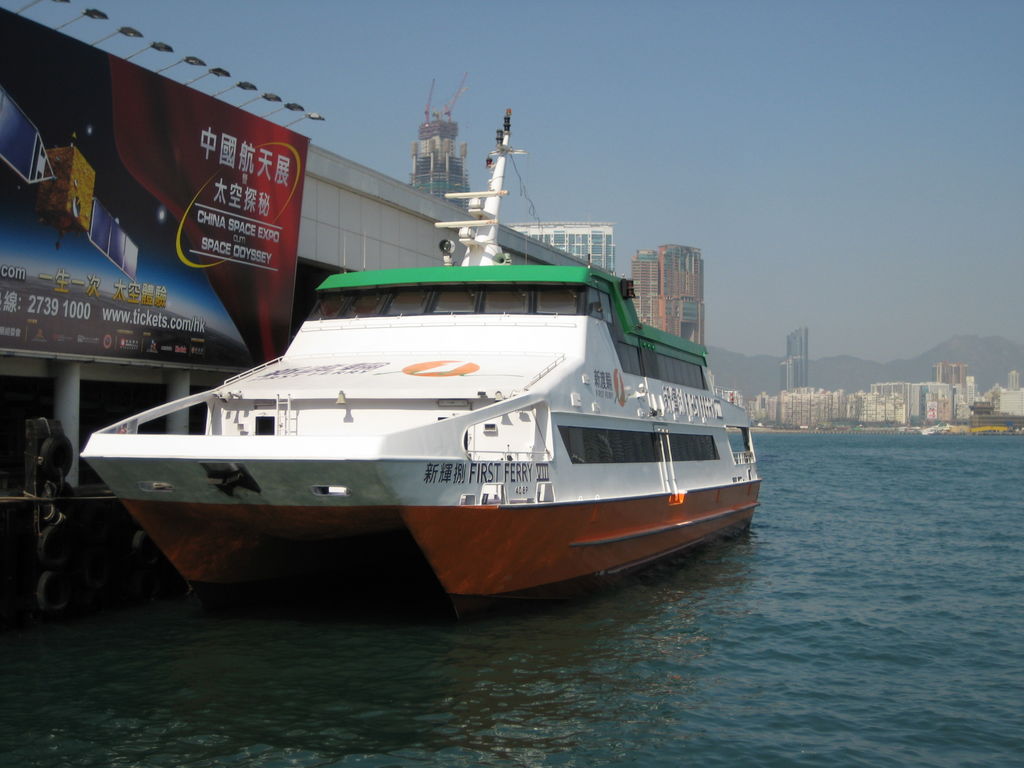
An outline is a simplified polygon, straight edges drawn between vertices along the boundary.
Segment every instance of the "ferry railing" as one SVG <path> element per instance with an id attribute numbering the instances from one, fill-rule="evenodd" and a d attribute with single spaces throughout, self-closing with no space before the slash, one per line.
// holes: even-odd
<path id="1" fill-rule="evenodd" d="M 746 451 L 732 451 L 732 457 L 735 465 L 755 464 L 755 459 L 754 452 L 745 450 Z"/>
<path id="2" fill-rule="evenodd" d="M 713 389 L 715 395 L 732 404 L 736 404 L 735 399 L 736 391 L 715 386 Z"/>
<path id="3" fill-rule="evenodd" d="M 538 451 L 523 451 L 484 449 L 477 450 L 469 449 L 466 454 L 469 459 L 474 461 L 491 458 L 506 461 L 549 461 L 553 459 L 552 454 L 548 450 Z"/>
<path id="4" fill-rule="evenodd" d="M 225 380 L 221 386 L 226 386 L 240 380 L 248 377 L 255 373 L 273 365 L 283 360 L 283 356 L 279 356 L 256 367 L 245 371 L 228 379 Z"/>
<path id="5" fill-rule="evenodd" d="M 102 429 L 96 431 L 97 433 L 108 434 L 137 434 L 140 425 L 200 404 L 205 404 L 208 409 L 215 395 L 209 391 L 188 396 L 150 409 L 135 415 Z"/>
<path id="6" fill-rule="evenodd" d="M 522 387 L 522 391 L 527 391 L 535 384 L 543 378 L 556 367 L 566 360 L 567 354 L 563 353 L 548 365 L 538 373 L 528 382 Z"/>

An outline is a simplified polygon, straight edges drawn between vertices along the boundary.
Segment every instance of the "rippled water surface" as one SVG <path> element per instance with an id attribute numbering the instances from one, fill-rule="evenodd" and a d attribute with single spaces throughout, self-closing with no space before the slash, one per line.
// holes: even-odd
<path id="1" fill-rule="evenodd" d="M 764 481 L 760 506 L 749 534 L 593 598 L 536 611 L 504 613 L 458 624 L 435 612 L 341 615 L 331 611 L 211 616 L 190 600 L 166 602 L 0 635 L 0 764 L 7 766 L 642 766 L 715 765 L 1024 766 L 1024 537 L 1021 533 L 1024 439 L 1008 437 L 764 435 L 757 443 Z"/>

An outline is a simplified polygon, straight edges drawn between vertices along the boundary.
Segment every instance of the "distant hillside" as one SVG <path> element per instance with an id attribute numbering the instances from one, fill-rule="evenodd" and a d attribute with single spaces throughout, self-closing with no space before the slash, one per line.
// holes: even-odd
<path id="1" fill-rule="evenodd" d="M 1008 371 L 1015 369 L 1024 373 L 1024 345 L 999 337 L 956 336 L 912 358 L 880 363 L 845 355 L 810 360 L 810 386 L 831 390 L 843 389 L 849 392 L 868 390 L 873 383 L 889 381 L 921 382 L 931 380 L 933 363 L 941 361 L 962 362 L 968 364 L 968 375 L 975 375 L 978 391 L 982 393 L 998 383 L 1005 386 Z M 740 389 L 748 397 L 764 391 L 774 395 L 779 389 L 779 364 L 782 358 L 768 355 L 747 356 L 716 347 L 709 347 L 709 362 L 718 387 Z"/>

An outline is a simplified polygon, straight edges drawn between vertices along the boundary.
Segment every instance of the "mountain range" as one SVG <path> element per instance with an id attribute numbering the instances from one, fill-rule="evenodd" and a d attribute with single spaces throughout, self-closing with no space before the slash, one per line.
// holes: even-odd
<path id="1" fill-rule="evenodd" d="M 901 381 L 920 382 L 932 380 L 934 363 L 942 361 L 967 363 L 967 375 L 975 377 L 978 395 L 998 384 L 1006 386 L 1008 371 L 1013 370 L 1024 372 L 1024 345 L 996 336 L 982 337 L 965 335 L 954 337 L 914 357 L 882 363 L 845 355 L 811 359 L 809 366 L 809 386 L 829 390 L 843 389 L 847 392 L 868 391 L 872 383 Z M 763 392 L 776 395 L 780 388 L 779 365 L 783 357 L 767 355 L 744 355 L 716 347 L 708 347 L 709 366 L 714 375 L 716 386 L 727 389 L 738 389 L 748 398 Z"/>

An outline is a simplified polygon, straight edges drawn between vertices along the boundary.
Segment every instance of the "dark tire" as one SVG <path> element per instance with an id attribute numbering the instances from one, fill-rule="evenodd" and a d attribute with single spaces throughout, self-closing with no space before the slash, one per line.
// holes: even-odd
<path id="1" fill-rule="evenodd" d="M 70 441 L 64 434 L 48 436 L 43 442 L 39 450 L 40 470 L 45 478 L 58 482 L 62 481 L 72 466 L 74 455 L 74 451 Z"/>
<path id="2" fill-rule="evenodd" d="M 37 559 L 42 566 L 49 569 L 58 569 L 66 565 L 72 551 L 72 542 L 67 527 L 58 525 L 48 525 L 40 532 L 37 542 Z"/>
<path id="3" fill-rule="evenodd" d="M 58 612 L 66 608 L 71 596 L 71 585 L 65 573 L 51 570 L 47 570 L 40 575 L 36 586 L 36 602 L 40 610 L 49 613 Z"/>

